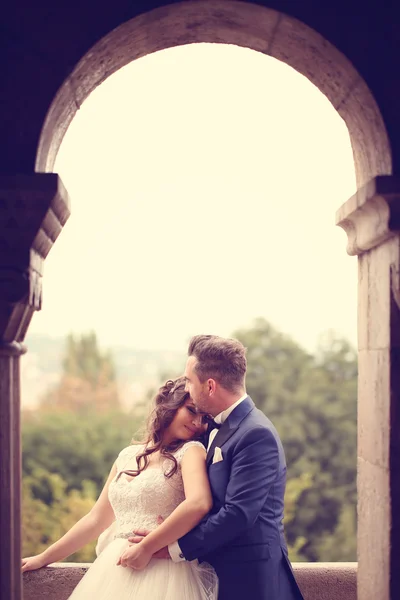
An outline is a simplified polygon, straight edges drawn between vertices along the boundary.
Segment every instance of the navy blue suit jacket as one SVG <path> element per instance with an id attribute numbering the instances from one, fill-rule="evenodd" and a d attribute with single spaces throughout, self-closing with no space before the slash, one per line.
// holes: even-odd
<path id="1" fill-rule="evenodd" d="M 279 435 L 271 422 L 254 404 L 249 396 L 233 410 L 217 433 L 207 454 L 207 464 L 213 499 L 213 510 L 195 528 L 178 541 L 184 556 L 187 560 L 198 559 L 209 562 L 216 570 L 220 581 L 219 600 L 243 600 L 247 597 L 253 600 L 297 600 L 302 598 L 294 577 L 288 558 L 283 526 L 284 498 L 286 479 L 286 461 Z M 221 448 L 223 460 L 212 464 L 215 447 Z"/>

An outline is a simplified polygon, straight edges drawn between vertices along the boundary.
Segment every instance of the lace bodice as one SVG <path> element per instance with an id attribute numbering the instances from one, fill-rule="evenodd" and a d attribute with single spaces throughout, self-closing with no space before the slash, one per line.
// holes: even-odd
<path id="1" fill-rule="evenodd" d="M 157 527 L 157 518 L 160 514 L 164 519 L 184 500 L 184 490 L 180 467 L 181 461 L 187 449 L 194 445 L 204 447 L 199 441 L 189 441 L 173 454 L 178 462 L 178 470 L 172 477 L 166 478 L 164 473 L 170 469 L 172 465 L 171 461 L 166 459 L 158 465 L 151 465 L 137 476 L 131 479 L 125 474 L 120 471 L 135 470 L 137 466 L 135 458 L 138 453 L 143 450 L 143 445 L 132 445 L 121 451 L 116 461 L 117 469 L 117 475 L 109 485 L 109 499 L 114 511 L 116 519 L 115 537 L 126 537 L 137 529 L 145 529 L 152 530 Z"/>

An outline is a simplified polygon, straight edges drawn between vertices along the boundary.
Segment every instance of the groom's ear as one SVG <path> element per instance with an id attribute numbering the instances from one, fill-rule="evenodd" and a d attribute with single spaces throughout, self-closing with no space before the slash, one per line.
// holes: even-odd
<path id="1" fill-rule="evenodd" d="M 215 380 L 210 378 L 210 379 L 207 380 L 207 385 L 209 397 L 215 395 L 217 385 Z"/>

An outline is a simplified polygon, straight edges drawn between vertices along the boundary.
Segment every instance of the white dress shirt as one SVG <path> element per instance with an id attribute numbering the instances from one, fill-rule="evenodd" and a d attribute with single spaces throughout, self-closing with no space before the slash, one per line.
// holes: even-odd
<path id="1" fill-rule="evenodd" d="M 215 423 L 222 425 L 234 409 L 247 397 L 247 393 L 246 393 L 233 404 L 225 410 L 218 414 L 214 419 Z M 168 550 L 170 555 L 173 562 L 180 562 L 186 559 L 185 558 L 179 545 L 178 540 L 168 546 Z M 209 438 L 207 449 L 208 451 L 218 431 L 217 427 L 211 431 Z"/>

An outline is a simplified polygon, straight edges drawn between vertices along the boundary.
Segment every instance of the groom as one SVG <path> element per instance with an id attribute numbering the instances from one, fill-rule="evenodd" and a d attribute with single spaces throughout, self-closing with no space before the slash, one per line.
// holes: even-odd
<path id="1" fill-rule="evenodd" d="M 282 520 L 286 479 L 286 465 L 284 452 L 278 433 L 269 419 L 257 409 L 245 390 L 246 359 L 244 346 L 237 340 L 208 335 L 199 335 L 191 339 L 185 373 L 187 390 L 200 411 L 211 414 L 217 427 L 210 432 L 207 451 L 207 467 L 213 498 L 213 509 L 201 523 L 168 548 L 173 561 L 198 559 L 210 563 L 216 571 L 219 578 L 219 600 L 301 600 L 302 596 L 297 584 L 289 561 Z"/>

